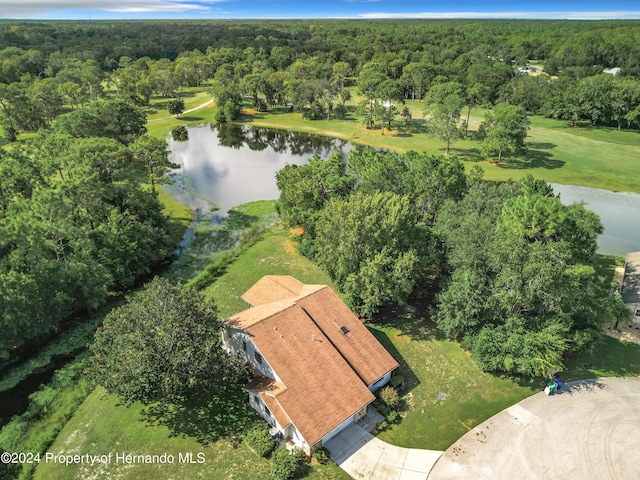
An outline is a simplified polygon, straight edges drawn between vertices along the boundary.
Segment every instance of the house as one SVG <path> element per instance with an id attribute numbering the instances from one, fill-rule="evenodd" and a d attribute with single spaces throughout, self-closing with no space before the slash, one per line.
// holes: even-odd
<path id="1" fill-rule="evenodd" d="M 346 427 L 364 417 L 368 406 L 374 399 L 373 392 L 387 383 L 398 364 L 331 288 L 325 285 L 306 285 L 290 276 L 265 276 L 241 296 L 251 307 L 227 319 L 223 326 L 223 342 L 228 353 L 243 358 L 253 369 L 253 379 L 245 388 L 249 394 L 249 403 L 283 438 L 309 455 Z"/>

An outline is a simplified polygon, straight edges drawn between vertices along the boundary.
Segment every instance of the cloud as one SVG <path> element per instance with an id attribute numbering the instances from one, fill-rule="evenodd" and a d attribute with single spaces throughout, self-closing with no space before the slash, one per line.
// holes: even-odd
<path id="1" fill-rule="evenodd" d="M 9 5 L 3 5 L 6 0 L 0 0 L 1 9 L 0 14 L 3 18 L 33 18 L 46 16 L 53 11 L 66 10 L 95 11 L 126 13 L 153 13 L 208 11 L 211 9 L 202 3 L 218 3 L 226 0 L 187 1 L 177 0 L 48 0 L 36 0 L 8 1 Z"/>
<path id="2" fill-rule="evenodd" d="M 358 17 L 366 19 L 403 18 L 413 18 L 436 19 L 458 18 L 481 19 L 487 18 L 524 19 L 630 19 L 640 18 L 640 10 L 638 11 L 566 12 L 426 12 L 404 13 L 372 12 L 359 14 Z"/>

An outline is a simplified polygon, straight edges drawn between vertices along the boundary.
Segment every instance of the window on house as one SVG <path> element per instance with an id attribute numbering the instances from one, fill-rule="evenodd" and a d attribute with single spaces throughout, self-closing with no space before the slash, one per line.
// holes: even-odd
<path id="1" fill-rule="evenodd" d="M 257 352 L 255 352 L 254 356 L 257 363 L 261 364 L 263 363 L 263 359 L 261 354 Z"/>
<path id="2" fill-rule="evenodd" d="M 242 346 L 244 351 L 247 351 L 247 345 L 245 340 L 242 341 Z"/>

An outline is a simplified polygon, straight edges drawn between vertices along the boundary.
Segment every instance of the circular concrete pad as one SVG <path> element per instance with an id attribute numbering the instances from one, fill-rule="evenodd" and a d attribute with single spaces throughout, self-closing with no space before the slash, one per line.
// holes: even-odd
<path id="1" fill-rule="evenodd" d="M 436 463 L 428 476 L 429 480 L 470 479 L 513 480 L 556 478 L 587 479 L 640 479 L 640 377 L 595 379 L 566 384 L 557 395 L 547 396 L 542 392 L 526 399 L 494 416 L 469 432 L 447 450 Z"/>

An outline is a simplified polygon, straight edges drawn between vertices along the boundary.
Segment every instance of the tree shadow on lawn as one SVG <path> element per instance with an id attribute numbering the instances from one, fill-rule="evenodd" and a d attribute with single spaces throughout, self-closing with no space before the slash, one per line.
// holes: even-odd
<path id="1" fill-rule="evenodd" d="M 168 405 L 162 404 L 156 404 L 145 407 L 142 411 L 143 421 L 151 425 L 161 425 L 170 429 L 172 436 L 193 437 L 201 444 L 207 445 L 223 437 L 237 439 L 248 425 L 255 420 L 255 415 L 244 403 L 245 393 L 239 385 L 223 385 L 214 392 L 202 392 L 178 403 Z"/>
<path id="2" fill-rule="evenodd" d="M 248 215 L 244 213 L 237 210 L 233 209 L 229 210 L 225 221 L 225 225 L 231 230 L 237 230 L 249 228 L 255 223 L 259 220 L 257 216 Z"/>
<path id="3" fill-rule="evenodd" d="M 406 335 L 417 341 L 426 341 L 435 340 L 440 341 L 446 339 L 445 335 L 439 331 L 434 321 L 430 320 L 429 309 L 433 304 L 433 292 L 429 292 L 426 296 L 420 297 L 413 297 L 409 299 L 407 304 L 403 306 L 393 305 L 382 306 L 373 319 L 373 323 L 386 327 L 398 328 L 402 333 L 402 335 Z"/>
<path id="4" fill-rule="evenodd" d="M 512 169 L 530 169 L 534 168 L 549 169 L 555 169 L 563 167 L 566 163 L 564 161 L 554 158 L 552 154 L 538 150 L 529 150 L 524 157 L 513 159 L 506 164 L 501 166 L 501 168 Z"/>
<path id="5" fill-rule="evenodd" d="M 527 142 L 526 144 L 528 148 L 532 149 L 545 150 L 549 150 L 554 148 L 558 145 L 552 143 L 544 142 Z"/>
<path id="6" fill-rule="evenodd" d="M 182 121 L 191 122 L 202 121 L 203 119 L 203 117 L 188 116 L 178 116 L 177 119 Z"/>
<path id="7" fill-rule="evenodd" d="M 421 120 L 410 120 L 407 124 L 398 125 L 396 122 L 394 126 L 397 128 L 398 132 L 392 136 L 399 137 L 411 137 L 418 134 L 424 134 L 428 133 L 426 120 Z"/>
<path id="8" fill-rule="evenodd" d="M 461 148 L 450 148 L 450 155 L 455 155 L 459 160 L 464 161 L 472 162 L 476 163 L 483 162 L 485 159 L 478 148 L 469 148 L 465 149 Z"/>
<path id="9" fill-rule="evenodd" d="M 399 367 L 395 373 L 405 377 L 405 380 L 403 384 L 403 393 L 408 393 L 421 383 L 419 379 L 385 332 L 376 328 L 373 324 L 367 327 L 374 336 L 385 348 L 398 363 Z"/>

